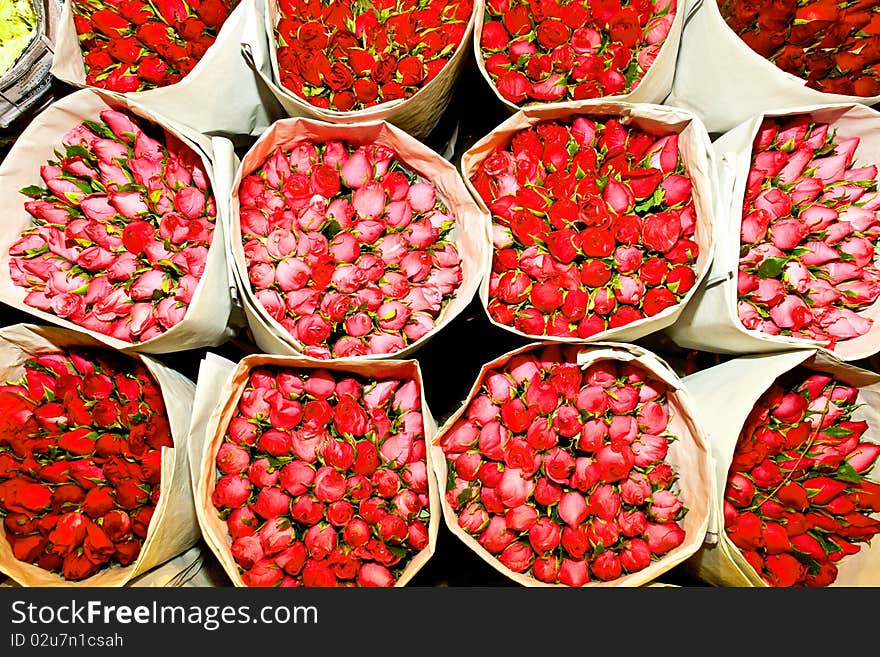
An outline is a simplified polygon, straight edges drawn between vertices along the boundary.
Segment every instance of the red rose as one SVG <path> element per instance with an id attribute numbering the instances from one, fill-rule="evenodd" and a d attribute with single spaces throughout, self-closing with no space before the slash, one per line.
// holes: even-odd
<path id="1" fill-rule="evenodd" d="M 643 242 L 647 248 L 663 253 L 670 251 L 676 244 L 681 236 L 682 228 L 678 213 L 671 211 L 665 211 L 645 217 L 642 232 Z"/>
<path id="2" fill-rule="evenodd" d="M 548 18 L 540 23 L 537 27 L 536 32 L 536 38 L 538 43 L 543 47 L 549 50 L 566 43 L 570 36 L 570 30 L 563 21 L 557 18 Z"/>
<path id="3" fill-rule="evenodd" d="M 655 287 L 648 290 L 643 299 L 643 306 L 644 311 L 647 316 L 652 316 L 657 314 L 667 307 L 676 305 L 678 301 L 675 295 L 666 287 Z"/>
<path id="4" fill-rule="evenodd" d="M 525 100 L 530 89 L 531 85 L 527 77 L 521 72 L 514 70 L 508 70 L 495 81 L 496 90 L 507 100 L 514 104 L 519 103 Z"/>
<path id="5" fill-rule="evenodd" d="M 336 62 L 330 65 L 329 69 L 323 76 L 324 82 L 332 89 L 336 91 L 343 91 L 351 88 L 354 83 L 354 76 L 350 68 L 345 64 L 341 62 Z"/>
<path id="6" fill-rule="evenodd" d="M 349 397 L 344 396 L 337 404 L 333 410 L 333 419 L 335 427 L 339 433 L 354 436 L 363 436 L 367 429 L 368 425 L 368 416 L 360 404 Z"/>
<path id="7" fill-rule="evenodd" d="M 424 80 L 426 73 L 424 65 L 418 57 L 412 56 L 408 56 L 400 59 L 397 64 L 397 71 L 400 76 L 400 83 L 405 86 L 410 86 L 417 85 Z"/>
<path id="8" fill-rule="evenodd" d="M 504 14 L 502 18 L 503 24 L 511 36 L 521 36 L 529 33 L 532 29 L 532 22 L 528 5 L 522 4 L 512 8 Z"/>
<path id="9" fill-rule="evenodd" d="M 581 233 L 581 245 L 584 255 L 591 257 L 607 257 L 612 253 L 615 246 L 615 241 L 613 233 L 609 230 L 598 228 L 586 228 Z"/>

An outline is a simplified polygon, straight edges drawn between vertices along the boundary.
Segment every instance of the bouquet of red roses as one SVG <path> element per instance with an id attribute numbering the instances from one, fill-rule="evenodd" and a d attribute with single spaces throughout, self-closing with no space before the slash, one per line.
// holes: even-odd
<path id="1" fill-rule="evenodd" d="M 193 386 L 181 376 L 144 357 L 123 356 L 65 330 L 18 326 L 0 331 L 0 517 L 0 569 L 24 585 L 54 585 L 85 580 L 91 585 L 120 585 L 193 545 L 198 535 L 190 529 L 193 515 L 185 442 L 189 418 L 186 400 L 192 396 Z M 166 516 L 168 505 L 175 506 L 173 518 Z"/>
<path id="2" fill-rule="evenodd" d="M 426 136 L 439 120 L 451 97 L 452 89 L 466 57 L 465 45 L 474 24 L 475 4 L 472 0 L 366 0 L 350 3 L 327 0 L 269 0 L 267 7 L 267 27 L 274 78 L 273 93 L 291 116 L 307 115 L 335 122 L 373 119 L 388 120 L 416 137 Z"/>
<path id="3" fill-rule="evenodd" d="M 419 345 L 462 309 L 474 294 L 488 251 L 482 218 L 455 171 L 433 152 L 389 128 L 334 127 L 295 119 L 281 122 L 258 142 L 244 161 L 237 184 L 238 224 L 241 242 L 239 275 L 252 296 L 257 312 L 287 346 L 281 348 L 320 358 L 399 354 Z M 302 135 L 293 139 L 291 130 Z"/>
<path id="4" fill-rule="evenodd" d="M 512 118 L 471 149 L 463 158 L 463 171 L 473 189 L 491 212 L 494 252 L 491 275 L 484 281 L 483 301 L 494 323 L 527 336 L 545 336 L 566 340 L 598 339 L 623 332 L 631 340 L 673 322 L 707 267 L 711 249 L 709 179 L 703 175 L 706 138 L 692 116 L 692 128 L 681 132 L 664 129 L 662 115 L 641 106 L 575 105 L 570 108 L 531 110 Z"/>
<path id="5" fill-rule="evenodd" d="M 582 586 L 592 583 L 642 585 L 693 553 L 702 541 L 709 513 L 709 464 L 704 440 L 670 371 L 649 354 L 627 344 L 579 351 L 579 347 L 532 345 L 504 355 L 484 367 L 464 406 L 442 427 L 434 444 L 439 480 L 447 482 L 443 505 L 447 526 L 488 563 L 521 584 Z"/>
<path id="6" fill-rule="evenodd" d="M 669 92 L 682 23 L 675 0 L 603 0 L 599 2 L 576 0 L 485 0 L 481 5 L 475 32 L 476 54 L 481 70 L 501 99 L 511 106 L 621 96 L 634 101 L 661 102 Z M 640 88 L 650 72 L 654 73 L 645 88 Z"/>
<path id="7" fill-rule="evenodd" d="M 778 0 L 769 7 L 765 3 L 752 0 L 717 0 L 722 17 L 749 47 L 784 71 L 805 80 L 808 87 L 822 92 L 867 97 L 880 95 L 880 15 L 874 2 L 853 2 L 841 4 L 832 0 Z"/>
<path id="8" fill-rule="evenodd" d="M 805 350 L 734 360 L 684 379 L 702 408 L 706 427 L 713 434 L 712 450 L 723 476 L 719 481 L 718 528 L 722 541 L 694 558 L 698 576 L 715 584 L 781 586 L 876 585 L 880 580 L 880 552 L 873 538 L 880 530 L 880 504 L 878 422 L 877 406 L 880 378 L 876 374 L 849 366 L 814 351 Z"/>
<path id="9" fill-rule="evenodd" d="M 338 362 L 323 370 L 306 361 L 281 357 L 249 356 L 237 366 L 220 395 L 220 424 L 209 424 L 198 482 L 199 515 L 204 534 L 235 584 L 249 586 L 399 586 L 405 584 L 433 553 L 439 521 L 439 503 L 426 446 L 434 430 L 433 420 L 422 399 L 421 380 L 416 361 L 387 361 L 375 364 Z"/>
<path id="10" fill-rule="evenodd" d="M 39 165 L 39 183 L 20 187 L 25 202 L 7 199 L 7 206 L 15 205 L 10 216 L 22 219 L 6 223 L 4 300 L 49 320 L 89 331 L 116 347 L 167 351 L 216 342 L 224 334 L 226 317 L 221 311 L 229 305 L 222 238 L 215 241 L 217 207 L 206 162 L 183 137 L 124 105 L 108 106 L 97 92 L 83 90 L 52 107 L 31 126 L 7 158 L 3 171 L 14 170 L 7 184 L 34 180 L 34 171 L 26 163 L 51 149 L 54 154 Z M 200 318 L 206 302 L 212 303 L 213 319 Z M 84 118 L 72 123 L 67 112 L 72 112 Z M 28 145 L 29 139 L 41 140 L 37 148 Z"/>
<path id="11" fill-rule="evenodd" d="M 68 0 L 83 57 L 86 84 L 119 92 L 143 91 L 176 83 L 185 77 L 192 70 L 215 41 L 222 26 L 240 0 L 129 0 L 106 2 L 99 0 Z"/>

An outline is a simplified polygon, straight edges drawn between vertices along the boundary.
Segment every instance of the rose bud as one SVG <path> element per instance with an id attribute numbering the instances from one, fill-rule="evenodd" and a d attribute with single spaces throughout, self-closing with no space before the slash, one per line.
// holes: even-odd
<path id="1" fill-rule="evenodd" d="M 320 523 L 312 526 L 305 532 L 303 540 L 308 551 L 311 557 L 319 560 L 323 559 L 336 547 L 337 541 L 337 535 L 336 531 L 333 527 Z"/>
<path id="2" fill-rule="evenodd" d="M 636 463 L 636 456 L 633 449 L 625 445 L 605 445 L 596 454 L 596 461 L 599 467 L 601 480 L 608 483 L 612 483 L 626 478 L 629 474 L 632 468 Z M 632 445 L 634 446 L 639 442 L 637 441 Z"/>
<path id="3" fill-rule="evenodd" d="M 343 530 L 342 537 L 346 544 L 352 547 L 357 547 L 365 544 L 369 541 L 371 534 L 369 525 L 361 518 L 354 518 L 348 522 Z"/>
<path id="4" fill-rule="evenodd" d="M 801 580 L 805 571 L 805 567 L 795 557 L 790 554 L 779 554 L 775 555 L 768 555 L 764 561 L 764 570 L 762 574 L 765 579 L 771 586 L 788 587 L 792 586 Z"/>
<path id="5" fill-rule="evenodd" d="M 488 524 L 478 539 L 480 544 L 492 554 L 499 554 L 516 539 L 516 534 L 507 529 L 505 521 L 502 516 L 495 516 L 490 519 Z"/>
<path id="6" fill-rule="evenodd" d="M 358 509 L 358 514 L 371 525 L 378 525 L 382 518 L 387 514 L 386 507 L 386 502 L 382 498 L 373 497 L 360 501 Z"/>
<path id="7" fill-rule="evenodd" d="M 535 556 L 530 547 L 525 543 L 517 541 L 505 548 L 498 558 L 502 564 L 514 572 L 521 573 L 527 571 L 531 566 Z"/>
<path id="8" fill-rule="evenodd" d="M 541 582 L 553 584 L 558 581 L 560 566 L 559 560 L 555 555 L 537 556 L 532 565 L 532 575 Z"/>
<path id="9" fill-rule="evenodd" d="M 589 500 L 589 513 L 606 520 L 613 520 L 617 515 L 620 509 L 621 496 L 616 492 L 615 487 L 605 484 L 597 487 L 590 495 Z"/>
<path id="10" fill-rule="evenodd" d="M 414 491 L 405 489 L 397 493 L 394 497 L 392 501 L 397 512 L 403 519 L 410 519 L 417 515 L 421 510 L 422 506 L 417 495 Z"/>
<path id="11" fill-rule="evenodd" d="M 505 520 L 507 525 L 511 530 L 518 531 L 528 531 L 534 525 L 538 518 L 538 513 L 534 507 L 526 504 L 507 510 L 505 514 Z"/>
<path id="12" fill-rule="evenodd" d="M 272 466 L 268 458 L 259 458 L 252 462 L 248 468 L 247 473 L 249 479 L 257 488 L 264 488 L 273 486 L 277 484 L 279 480 L 279 471 Z"/>
<path id="13" fill-rule="evenodd" d="M 255 535 L 241 537 L 233 541 L 230 547 L 231 553 L 237 564 L 245 569 L 249 569 L 264 556 L 264 553 L 259 536 Z"/>
<path id="14" fill-rule="evenodd" d="M 511 508 L 521 506 L 531 495 L 534 490 L 535 482 L 529 477 L 523 477 L 523 471 L 517 468 L 506 468 L 498 484 L 497 489 L 501 501 L 506 507 Z"/>
<path id="15" fill-rule="evenodd" d="M 324 505 L 316 500 L 305 495 L 302 495 L 296 499 L 290 507 L 290 514 L 293 519 L 302 524 L 309 526 L 313 525 L 320 521 L 324 515 Z"/>
<path id="16" fill-rule="evenodd" d="M 233 443 L 223 443 L 218 451 L 216 459 L 218 469 L 224 474 L 241 474 L 246 471 L 250 463 L 250 455 L 248 451 Z"/>
<path id="17" fill-rule="evenodd" d="M 682 544 L 685 538 L 685 532 L 678 524 L 670 522 L 660 524 L 654 523 L 649 523 L 645 531 L 645 535 L 647 542 L 652 554 L 659 555 L 667 552 Z"/>
<path id="18" fill-rule="evenodd" d="M 82 509 L 90 518 L 99 518 L 117 507 L 113 496 L 113 492 L 111 488 L 107 486 L 96 486 L 87 492 L 82 503 Z"/>
<path id="19" fill-rule="evenodd" d="M 258 431 L 257 426 L 243 417 L 235 417 L 230 422 L 228 430 L 229 437 L 234 443 L 243 447 L 254 446 L 256 443 Z"/>
<path id="20" fill-rule="evenodd" d="M 357 575 L 357 582 L 359 586 L 366 587 L 390 587 L 394 585 L 394 578 L 390 571 L 382 565 L 377 563 L 365 563 L 360 566 Z"/>
<path id="21" fill-rule="evenodd" d="M 317 470 L 314 480 L 314 493 L 316 498 L 321 501 L 328 502 L 333 502 L 339 500 L 345 495 L 346 489 L 346 478 L 330 466 L 323 466 Z"/>
<path id="22" fill-rule="evenodd" d="M 547 479 L 542 477 L 537 479 L 534 493 L 535 501 L 543 506 L 550 506 L 559 502 L 562 495 L 562 488 L 556 484 Z"/>
<path id="23" fill-rule="evenodd" d="M 744 508 L 749 506 L 754 498 L 755 488 L 751 480 L 739 473 L 734 473 L 728 479 L 727 486 L 725 490 L 725 497 L 735 506 L 739 508 Z"/>
<path id="24" fill-rule="evenodd" d="M 308 559 L 302 569 L 301 574 L 303 585 L 307 587 L 333 587 L 337 586 L 337 579 L 331 568 L 328 567 L 325 562 Z"/>
<path id="25" fill-rule="evenodd" d="M 590 581 L 588 564 L 582 560 L 573 560 L 563 558 L 559 570 L 558 582 L 571 587 L 581 587 Z"/>
<path id="26" fill-rule="evenodd" d="M 261 522 L 249 507 L 242 507 L 234 509 L 227 519 L 226 524 L 231 537 L 234 539 L 254 534 Z M 104 525 L 105 531 L 107 531 L 107 520 L 105 516 Z M 115 540 L 111 535 L 111 539 Z"/>
<path id="27" fill-rule="evenodd" d="M 683 507 L 683 503 L 676 495 L 669 491 L 656 491 L 653 496 L 651 505 L 648 512 L 650 517 L 654 520 L 661 522 L 667 522 L 675 519 Z"/>
<path id="28" fill-rule="evenodd" d="M 588 506 L 583 494 L 572 492 L 564 492 L 561 496 L 558 507 L 560 518 L 567 524 L 573 527 L 582 523 L 586 518 L 588 514 Z"/>
<path id="29" fill-rule="evenodd" d="M 590 567 L 593 574 L 599 579 L 605 581 L 610 581 L 616 579 L 622 575 L 622 566 L 620 558 L 613 552 L 609 550 L 605 550 L 592 560 Z"/>
<path id="30" fill-rule="evenodd" d="M 251 493 L 251 485 L 249 480 L 239 475 L 224 475 L 217 482 L 214 490 L 212 494 L 212 501 L 215 507 L 232 509 L 240 507 L 246 502 Z"/>
<path id="31" fill-rule="evenodd" d="M 401 484 L 399 475 L 393 470 L 385 469 L 375 471 L 372 478 L 372 483 L 375 488 L 378 495 L 384 498 L 391 498 L 398 493 Z"/>

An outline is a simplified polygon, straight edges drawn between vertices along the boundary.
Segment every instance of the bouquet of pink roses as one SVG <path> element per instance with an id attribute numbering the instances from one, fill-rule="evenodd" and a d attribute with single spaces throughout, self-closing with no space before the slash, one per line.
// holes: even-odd
<path id="1" fill-rule="evenodd" d="M 279 122 L 256 143 L 244 160 L 235 184 L 233 246 L 238 274 L 248 299 L 249 317 L 258 342 L 265 350 L 298 353 L 317 358 L 400 355 L 415 349 L 465 307 L 472 297 L 488 260 L 488 244 L 484 220 L 454 169 L 439 156 L 388 124 L 335 126 L 304 119 L 292 119 Z"/>
<path id="2" fill-rule="evenodd" d="M 880 144 L 870 127 L 880 119 L 878 112 L 859 106 L 827 106 L 758 116 L 716 142 L 716 149 L 721 158 L 724 203 L 729 205 L 722 229 L 732 240 L 713 264 L 710 280 L 735 273 L 720 285 L 699 290 L 694 301 L 673 330 L 673 337 L 682 345 L 730 352 L 779 350 L 781 344 L 808 347 L 819 345 L 848 360 L 871 355 L 878 350 L 876 318 L 880 315 L 880 272 L 876 263 L 875 246 L 880 234 L 880 190 L 877 164 L 880 160 Z"/>
<path id="3" fill-rule="evenodd" d="M 119 349 L 165 352 L 218 343 L 224 338 L 230 304 L 222 230 L 212 180 L 212 168 L 198 142 L 163 125 L 139 107 L 112 99 L 101 92 L 82 90 L 46 109 L 24 132 L 2 165 L 3 204 L 8 220 L 0 233 L 0 267 L 7 274 L 0 279 L 0 300 L 54 323 L 84 331 Z"/>
<path id="4" fill-rule="evenodd" d="M 674 373 L 652 355 L 631 345 L 602 343 L 586 348 L 545 344 L 531 345 L 504 355 L 485 365 L 462 408 L 443 425 L 432 447 L 438 480 L 447 484 L 442 504 L 447 526 L 485 561 L 518 583 L 530 586 L 643 585 L 694 553 L 703 541 L 711 505 L 710 468 L 706 442 Z"/>

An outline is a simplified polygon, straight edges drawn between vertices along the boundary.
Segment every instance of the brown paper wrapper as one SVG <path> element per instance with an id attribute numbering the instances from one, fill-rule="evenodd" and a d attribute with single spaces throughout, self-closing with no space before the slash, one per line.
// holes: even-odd
<path id="1" fill-rule="evenodd" d="M 231 369 L 229 362 L 217 358 L 204 362 L 202 372 L 215 375 L 203 382 L 200 373 L 199 388 L 208 385 L 207 394 L 199 394 L 200 406 L 194 413 L 202 416 L 210 412 L 204 432 L 205 439 L 199 461 L 195 491 L 196 509 L 203 536 L 235 586 L 245 587 L 240 571 L 231 554 L 231 542 L 225 522 L 218 515 L 211 498 L 217 479 L 215 461 L 217 453 L 224 440 L 229 422 L 234 417 L 240 397 L 245 388 L 250 372 L 254 368 L 264 366 L 298 369 L 322 369 L 367 377 L 397 377 L 414 379 L 420 390 L 426 447 L 426 463 L 428 474 L 430 520 L 428 524 L 429 543 L 427 547 L 412 557 L 394 586 L 404 586 L 424 565 L 435 552 L 441 512 L 438 486 L 435 479 L 430 445 L 436 432 L 436 423 L 428 408 L 421 374 L 417 360 L 358 361 L 353 359 L 341 359 L 323 362 L 302 358 L 256 354 L 247 356 Z M 224 371 L 229 372 L 217 394 L 210 394 L 220 386 L 216 375 Z"/>
<path id="2" fill-rule="evenodd" d="M 584 368 L 595 362 L 609 360 L 638 363 L 656 378 L 665 382 L 670 387 L 667 396 L 670 413 L 669 431 L 680 439 L 670 443 L 668 454 L 665 460 L 671 464 L 679 475 L 680 497 L 688 510 L 682 525 L 686 535 L 682 544 L 665 554 L 641 571 L 625 575 L 610 582 L 590 581 L 585 587 L 642 586 L 653 581 L 695 553 L 703 542 L 708 526 L 713 493 L 712 466 L 707 437 L 696 420 L 689 394 L 671 368 L 653 354 L 635 345 L 607 342 L 583 346 L 577 357 L 578 365 Z M 471 401 L 478 395 L 485 377 L 489 371 L 502 367 L 516 355 L 540 349 L 555 343 L 545 342 L 530 344 L 500 356 L 482 367 L 477 380 L 460 409 L 443 424 L 430 448 L 438 482 L 447 482 L 447 462 L 441 446 L 444 436 L 466 412 Z M 477 539 L 458 526 L 457 515 L 443 494 L 440 499 L 447 527 L 485 562 L 518 584 L 529 587 L 566 587 L 562 584 L 548 584 L 528 575 L 512 571 L 480 544 Z"/>
<path id="3" fill-rule="evenodd" d="M 353 361 L 410 356 L 466 308 L 491 265 L 491 243 L 487 228 L 487 216 L 474 202 L 455 168 L 439 155 L 391 124 L 382 121 L 358 124 L 338 125 L 307 119 L 298 118 L 279 120 L 256 142 L 244 157 L 232 184 L 230 247 L 237 280 L 245 301 L 244 307 L 257 344 L 266 352 L 298 355 L 305 349 L 281 324 L 268 314 L 255 297 L 249 281 L 241 234 L 238 189 L 242 180 L 256 170 L 277 147 L 285 148 L 302 139 L 320 143 L 333 140 L 342 140 L 356 146 L 372 143 L 382 144 L 393 150 L 400 161 L 432 183 L 456 220 L 451 237 L 459 251 L 462 269 L 462 283 L 454 295 L 445 305 L 434 328 L 422 338 L 396 353 L 353 357 Z"/>
<path id="4" fill-rule="evenodd" d="M 36 566 L 17 560 L 5 538 L 5 528 L 0 524 L 0 570 L 22 586 L 42 586 L 109 587 L 121 586 L 192 547 L 199 538 L 190 480 L 186 441 L 195 386 L 179 373 L 144 355 L 131 354 L 147 367 L 161 388 L 175 448 L 162 448 L 160 496 L 139 555 L 134 563 L 124 567 L 118 565 L 106 568 L 86 579 L 74 582 Z M 83 347 L 94 349 L 106 349 L 105 345 L 82 334 L 58 328 L 20 324 L 0 329 L 0 381 L 17 380 L 24 374 L 24 361 L 37 354 L 56 351 L 60 348 Z"/>

